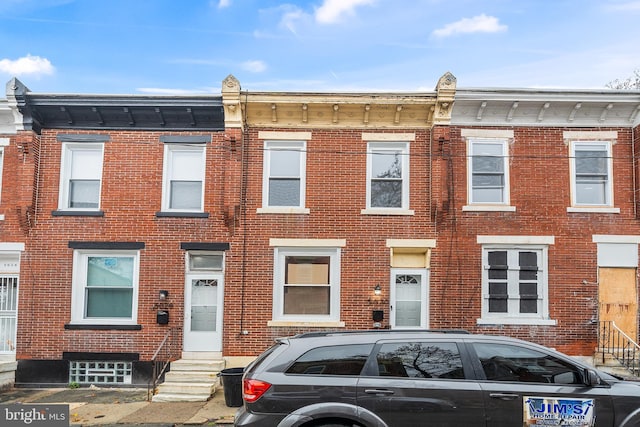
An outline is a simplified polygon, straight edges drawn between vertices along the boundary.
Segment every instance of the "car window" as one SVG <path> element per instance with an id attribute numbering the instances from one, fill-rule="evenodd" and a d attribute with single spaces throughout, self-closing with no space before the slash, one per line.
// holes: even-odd
<path id="1" fill-rule="evenodd" d="M 458 348 L 455 343 L 415 342 L 402 342 L 398 343 L 386 343 L 382 345 L 376 357 L 379 375 L 384 376 L 421 378 L 439 378 L 460 379 L 464 378 L 463 366 Z"/>
<path id="2" fill-rule="evenodd" d="M 316 348 L 307 352 L 297 359 L 285 373 L 292 374 L 321 375 L 359 375 L 373 347 L 373 344 L 361 344 L 357 345 L 329 346 Z"/>
<path id="3" fill-rule="evenodd" d="M 565 384 L 578 384 L 582 382 L 580 371 L 577 367 L 552 355 L 515 345 L 488 343 L 475 343 L 473 346 L 481 362 L 487 380 L 500 381 L 531 382 Z"/>

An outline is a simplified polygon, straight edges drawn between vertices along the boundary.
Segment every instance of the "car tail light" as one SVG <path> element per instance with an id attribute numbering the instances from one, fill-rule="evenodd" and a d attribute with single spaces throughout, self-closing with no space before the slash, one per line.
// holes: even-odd
<path id="1" fill-rule="evenodd" d="M 243 399 L 248 403 L 252 403 L 256 401 L 271 387 L 270 383 L 254 379 L 243 379 Z"/>

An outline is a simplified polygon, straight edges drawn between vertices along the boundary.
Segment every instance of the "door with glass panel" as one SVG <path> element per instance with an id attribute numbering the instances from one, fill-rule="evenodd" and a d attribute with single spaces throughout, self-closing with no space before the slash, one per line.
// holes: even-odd
<path id="1" fill-rule="evenodd" d="M 6 353 L 15 353 L 16 330 L 17 308 L 18 282 L 18 275 L 8 275 L 2 274 L 0 277 L 0 355 Z"/>
<path id="2" fill-rule="evenodd" d="M 403 329 L 419 329 L 428 327 L 428 270 L 424 269 L 393 269 L 391 274 L 390 311 L 390 324 L 392 328 Z"/>
<path id="3" fill-rule="evenodd" d="M 222 311 L 223 289 L 223 273 L 207 273 L 205 274 L 188 274 L 185 289 L 185 306 L 184 351 L 222 351 Z"/>

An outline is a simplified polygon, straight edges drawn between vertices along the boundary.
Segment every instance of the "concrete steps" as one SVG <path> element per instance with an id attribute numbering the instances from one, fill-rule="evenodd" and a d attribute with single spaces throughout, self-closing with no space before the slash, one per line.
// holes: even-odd
<path id="1" fill-rule="evenodd" d="M 603 352 L 596 352 L 593 358 L 593 363 L 596 368 L 605 372 L 624 377 L 628 377 L 633 376 L 638 377 L 638 373 L 633 373 L 628 369 L 621 364 L 614 356 L 608 353 L 604 353 L 604 362 L 603 359 Z"/>
<path id="2" fill-rule="evenodd" d="M 17 362 L 14 360 L 0 360 L 0 390 L 8 389 L 13 387 L 15 383 L 15 372 L 17 368 Z"/>
<path id="3" fill-rule="evenodd" d="M 224 362 L 221 358 L 213 360 L 201 359 L 183 359 L 185 358 L 170 363 L 170 371 L 166 373 L 164 382 L 159 385 L 156 393 L 152 398 L 153 402 L 205 401 L 209 400 L 214 394 L 219 383 L 218 373 L 224 368 Z"/>

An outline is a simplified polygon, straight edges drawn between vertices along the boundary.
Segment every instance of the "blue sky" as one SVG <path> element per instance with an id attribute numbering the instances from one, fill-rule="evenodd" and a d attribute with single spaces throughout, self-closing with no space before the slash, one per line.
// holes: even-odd
<path id="1" fill-rule="evenodd" d="M 0 80 L 6 82 L 15 75 L 34 92 L 58 93 L 181 94 L 220 93 L 222 80 L 231 73 L 237 77 L 243 89 L 259 91 L 432 91 L 439 77 L 449 70 L 457 77 L 459 87 L 603 88 L 609 81 L 630 77 L 640 66 L 640 0 L 235 0 L 0 0 Z"/>

